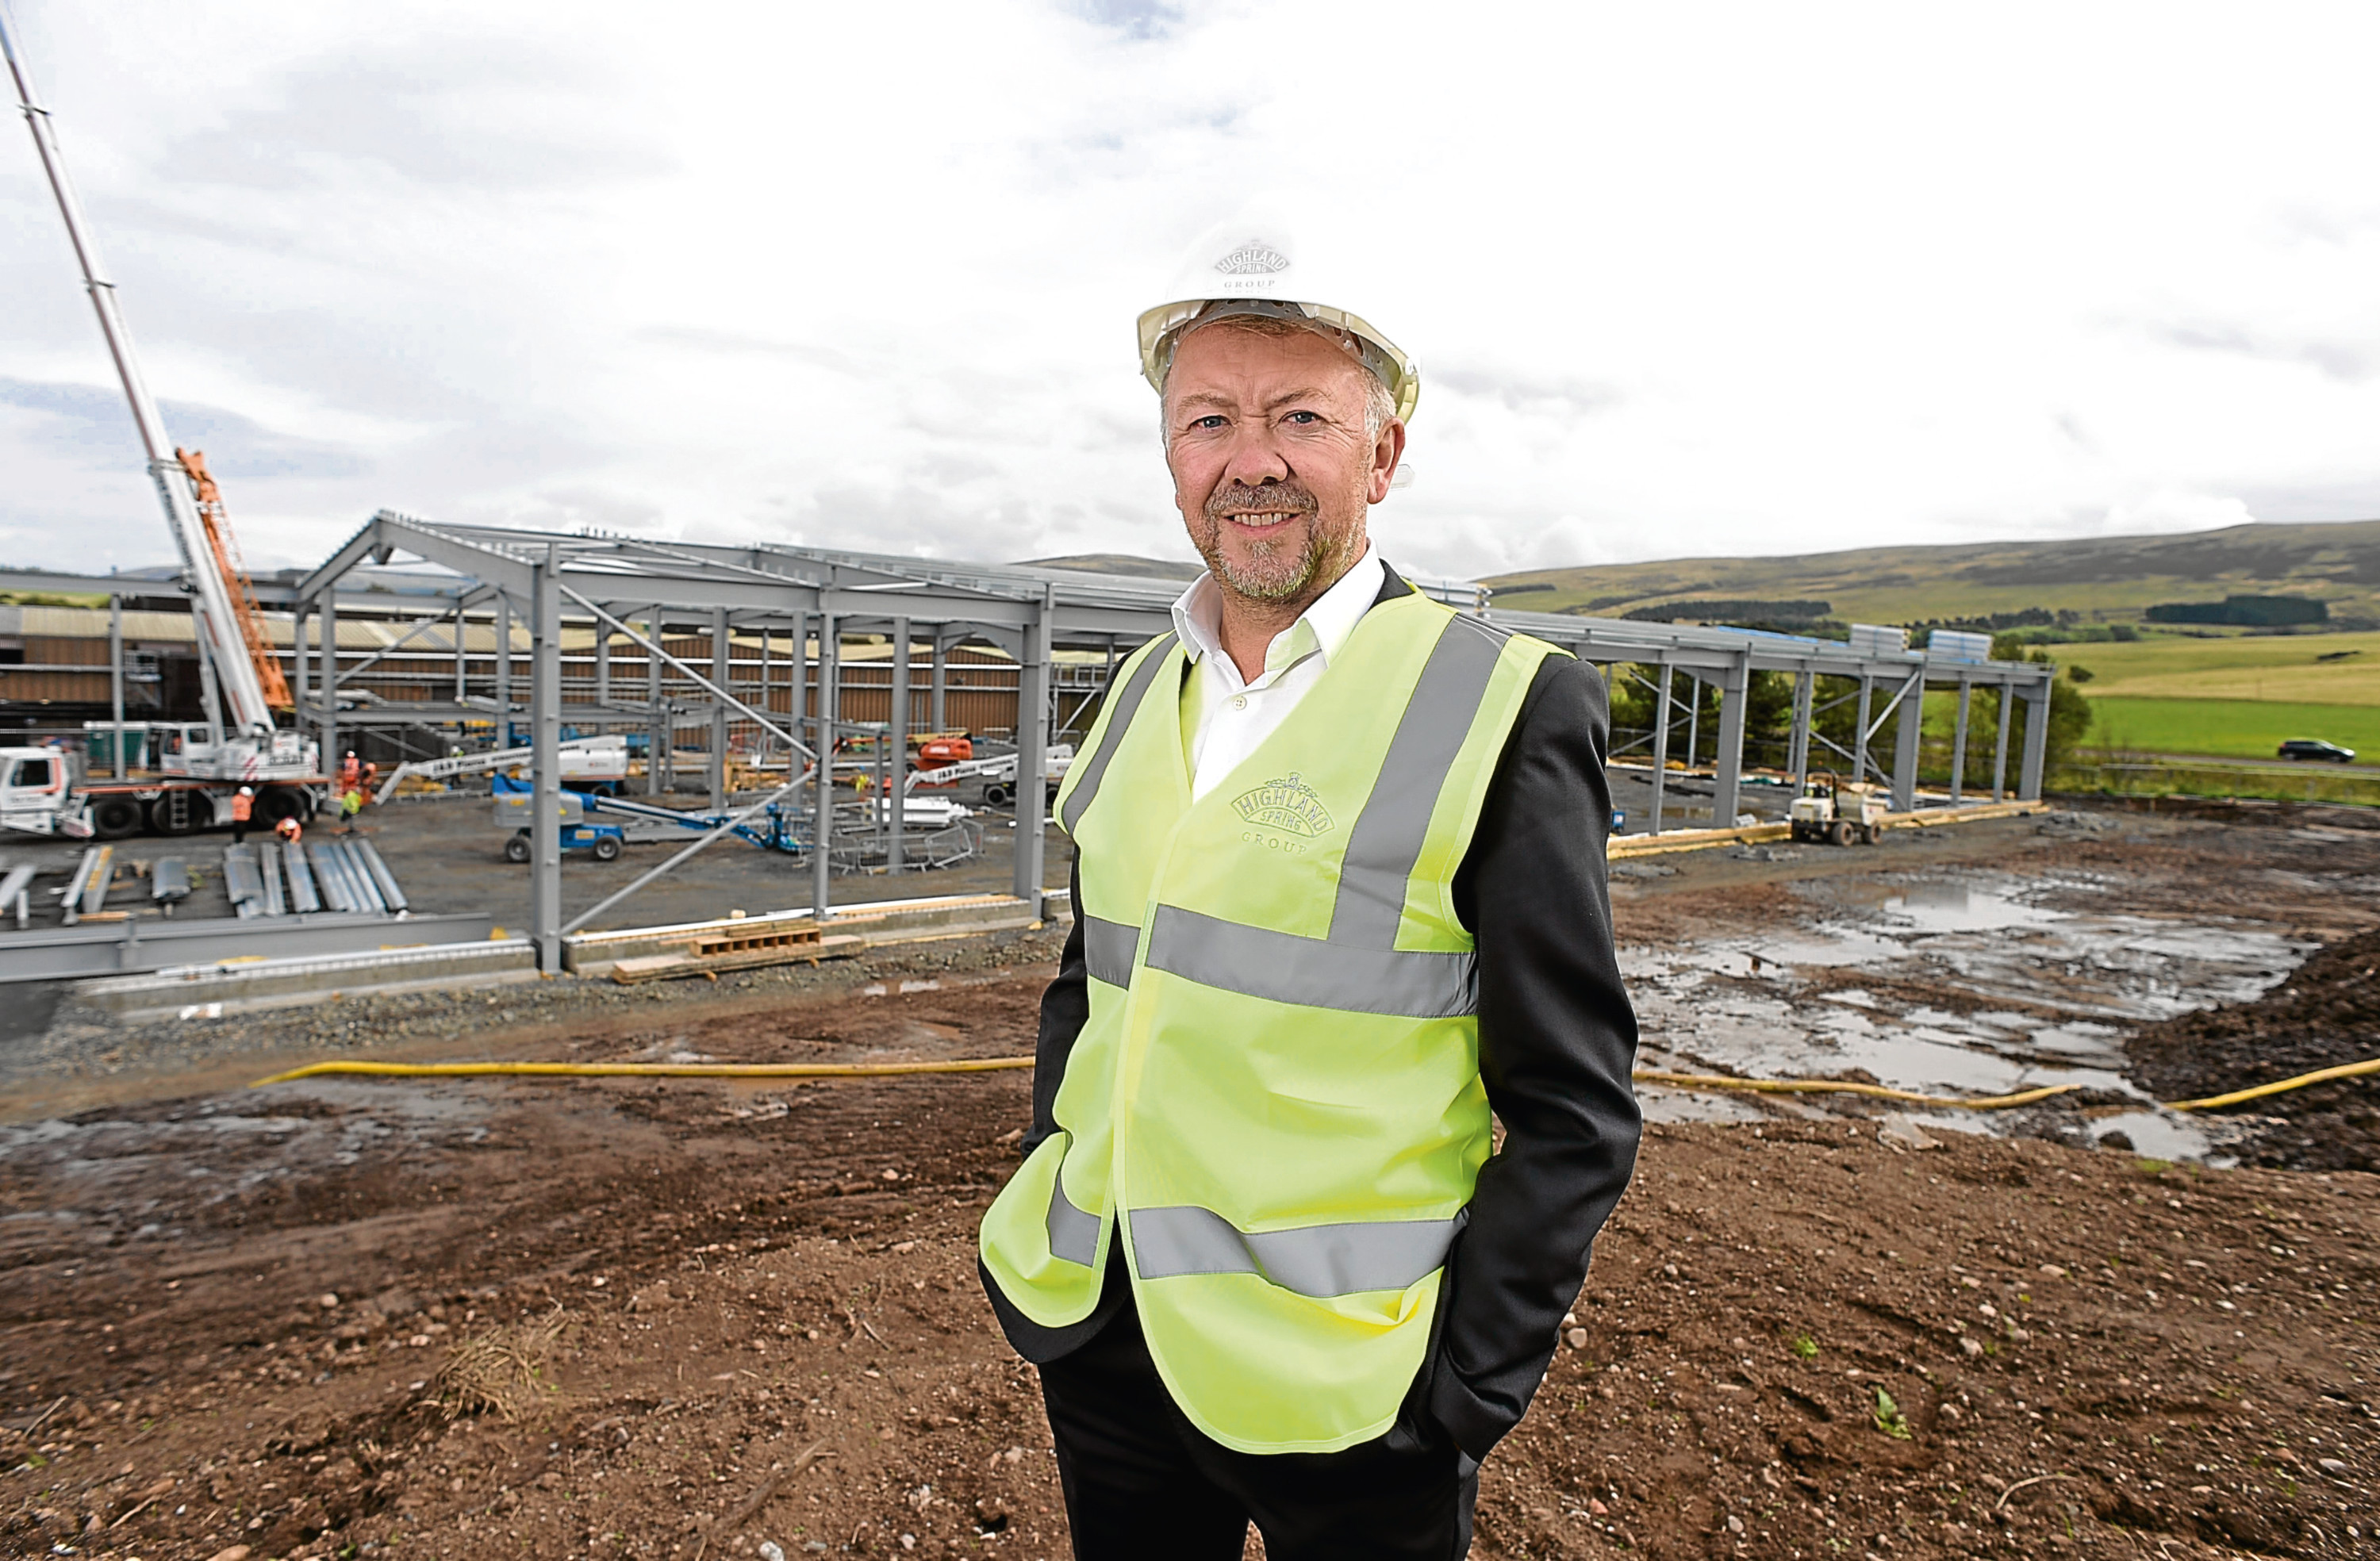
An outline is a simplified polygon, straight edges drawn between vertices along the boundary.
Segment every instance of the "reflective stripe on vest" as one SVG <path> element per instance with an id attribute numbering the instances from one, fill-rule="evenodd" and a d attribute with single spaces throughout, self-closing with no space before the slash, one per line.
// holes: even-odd
<path id="1" fill-rule="evenodd" d="M 1093 978 L 1119 987 L 1129 986 L 1139 938 L 1138 926 L 1104 920 L 1076 908 L 1083 932 L 1087 972 Z"/>
<path id="2" fill-rule="evenodd" d="M 1186 1276 L 1247 1273 L 1304 1296 L 1323 1299 L 1377 1290 L 1402 1290 L 1439 1268 L 1468 1214 L 1435 1220 L 1332 1223 L 1262 1232 L 1242 1232 L 1215 1212 L 1196 1206 L 1139 1208 L 1129 1212 L 1136 1270 L 1145 1281 Z"/>
<path id="3" fill-rule="evenodd" d="M 1169 630 L 1150 644 L 1142 660 L 1109 708 L 1101 712 L 1104 728 L 1100 744 L 1081 768 L 1081 772 L 1062 807 L 1060 824 L 1072 836 L 1081 817 L 1092 801 L 1120 744 L 1177 637 Z"/>
<path id="4" fill-rule="evenodd" d="M 1099 1217 L 1075 1206 L 1064 1195 L 1062 1183 L 1054 1181 L 1047 1219 L 1050 1250 L 1053 1255 L 1087 1267 L 1096 1263 L 1101 1223 Z"/>
<path id="5" fill-rule="evenodd" d="M 1467 952 L 1399 950 L 1393 947 L 1409 878 L 1422 851 L 1434 807 L 1508 637 L 1475 620 L 1457 616 L 1442 631 L 1390 744 L 1379 777 L 1350 832 L 1328 939 L 1316 939 L 1234 923 L 1170 905 L 1157 906 L 1151 927 L 1149 965 L 1220 989 L 1304 1006 L 1423 1019 L 1451 1018 L 1476 1010 L 1475 956 Z M 1126 943 L 1123 968 L 1129 974 L 1131 945 Z"/>

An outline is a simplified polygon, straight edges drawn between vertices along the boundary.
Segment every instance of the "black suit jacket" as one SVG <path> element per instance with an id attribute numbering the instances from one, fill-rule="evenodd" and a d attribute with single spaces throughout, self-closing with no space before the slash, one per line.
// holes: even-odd
<path id="1" fill-rule="evenodd" d="M 1488 1097 L 1506 1133 L 1501 1146 L 1481 1169 L 1467 1225 L 1451 1253 L 1428 1357 L 1408 1397 L 1398 1432 L 1415 1434 L 1426 1413 L 1472 1458 L 1481 1458 L 1523 1416 L 1555 1349 L 1561 1318 L 1583 1285 L 1593 1240 L 1628 1183 L 1641 1131 L 1631 1080 L 1638 1029 L 1617 967 L 1604 856 L 1611 805 L 1604 769 L 1609 726 L 1604 684 L 1592 666 L 1568 657 L 1548 657 L 1536 674 L 1491 780 L 1473 841 L 1452 885 L 1457 914 L 1477 941 L 1480 1063 Z M 1089 1008 L 1080 919 L 1041 1006 L 1031 1128 L 1022 1145 L 1026 1153 L 1056 1131 L 1052 1106 Z M 987 1273 L 984 1283 L 1012 1346 L 1037 1364 L 1062 1358 L 1096 1334 L 1131 1296 L 1117 1241 L 1099 1307 L 1087 1321 L 1062 1329 L 1043 1328 L 1016 1312 Z M 1375 605 L 1413 589 L 1390 569 Z"/>

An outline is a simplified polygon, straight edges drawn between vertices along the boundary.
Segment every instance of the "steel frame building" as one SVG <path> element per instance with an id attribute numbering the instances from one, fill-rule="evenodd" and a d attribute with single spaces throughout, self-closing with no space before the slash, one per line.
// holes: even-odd
<path id="1" fill-rule="evenodd" d="M 653 734 L 655 784 L 671 728 L 709 714 L 712 793 L 721 794 L 729 723 L 764 732 L 789 752 L 786 783 L 738 817 L 807 789 L 814 817 L 832 813 L 815 758 L 838 726 L 839 651 L 845 635 L 888 635 L 892 687 L 913 688 L 912 643 L 929 644 L 937 716 L 953 650 L 967 640 L 994 644 L 1014 658 L 1018 694 L 1014 895 L 1041 913 L 1046 773 L 1056 651 L 1104 652 L 1106 664 L 1168 628 L 1179 582 L 1014 566 L 979 565 L 789 545 L 725 546 L 443 525 L 382 511 L 312 572 L 256 582 L 259 600 L 295 611 L 298 716 L 335 756 L 342 724 L 505 722 L 525 707 L 536 778 L 530 930 L 541 969 L 559 970 L 564 936 L 723 834 L 710 832 L 566 926 L 561 914 L 558 745 L 565 727 L 641 727 Z M 1539 635 L 1607 670 L 1651 668 L 1657 715 L 1648 743 L 1658 829 L 1681 674 L 1718 694 L 1712 815 L 1722 824 L 1738 814 L 1751 673 L 1791 673 L 1795 688 L 1788 770 L 1798 784 L 1812 771 L 1815 747 L 1835 748 L 1854 777 L 1888 779 L 1897 808 L 1914 806 L 1920 720 L 1899 720 L 1888 768 L 1868 751 L 1870 740 L 1927 688 L 1954 687 L 1959 695 L 1953 799 L 1963 793 L 1971 699 L 1978 687 L 2000 692 L 1991 792 L 2006 795 L 2014 707 L 2025 706 L 2015 795 L 2030 801 L 2041 793 L 2053 665 L 1946 659 L 1768 633 L 1495 610 L 1475 585 L 1427 583 L 1423 588 L 1503 628 Z M 341 684 L 362 670 L 330 655 L 342 612 L 407 625 L 382 656 L 443 621 L 460 626 L 474 615 L 493 614 L 507 647 L 515 620 L 529 630 L 526 699 L 510 689 L 510 652 L 500 657 L 496 696 L 398 704 L 378 700 L 343 710 Z M 773 710 L 765 658 L 760 698 L 725 674 L 734 635 L 786 636 L 791 712 Z M 0 585 L 24 589 L 147 597 L 172 589 L 152 579 L 8 571 Z M 1853 744 L 1842 750 L 1816 731 L 1818 676 L 1852 680 L 1858 709 Z M 594 687 L 565 700 L 563 637 L 593 631 Z M 712 680 L 666 647 L 692 628 L 709 631 Z M 905 761 L 910 701 L 894 697 L 887 748 L 896 767 Z M 830 911 L 829 853 L 811 851 L 813 909 Z M 637 647 L 640 688 L 613 676 L 613 645 Z M 891 862 L 901 862 L 901 809 L 886 808 Z M 674 690 L 698 689 L 708 710 L 662 693 L 664 664 Z"/>

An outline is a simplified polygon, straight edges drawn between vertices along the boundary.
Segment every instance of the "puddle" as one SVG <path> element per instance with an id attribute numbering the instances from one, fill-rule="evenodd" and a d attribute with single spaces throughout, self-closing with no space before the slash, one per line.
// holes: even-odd
<path id="1" fill-rule="evenodd" d="M 2258 927 L 2169 922 L 2133 913 L 2114 900 L 2080 910 L 2048 909 L 2039 899 L 2101 886 L 1980 874 L 1954 878 L 1837 884 L 1811 902 L 1809 922 L 1771 934 L 1716 938 L 1679 949 L 1622 950 L 1622 962 L 1647 1047 L 1668 1054 L 1686 1071 L 1702 1066 L 1774 1079 L 1864 1073 L 1886 1086 L 1933 1095 L 1997 1095 L 2062 1083 L 2141 1099 L 2143 1110 L 2107 1121 L 2141 1120 L 2140 1152 L 2158 1157 L 2205 1159 L 2222 1147 L 2204 1124 L 2161 1111 L 2124 1077 L 2123 1037 L 2134 1024 L 2259 996 L 2297 966 L 2306 947 Z M 1670 1091 L 1657 1120 L 1741 1120 L 1748 1102 Z M 1810 989 L 1814 973 L 1874 972 L 1876 986 Z M 1952 1113 L 1965 1131 L 1994 1131 L 1992 1116 Z"/>
<path id="2" fill-rule="evenodd" d="M 1921 932 L 1936 933 L 1984 931 L 2012 927 L 2048 926 L 2070 919 L 2066 914 L 2031 906 L 2010 896 L 1960 882 L 1922 881 L 1909 885 L 1902 893 L 1885 901 L 1883 910 L 1897 922 L 1906 922 Z"/>
<path id="3" fill-rule="evenodd" d="M 2110 1133 L 2119 1133 L 2130 1143 L 2131 1151 L 2143 1156 L 2172 1161 L 2195 1160 L 2224 1168 L 2233 1162 L 2216 1152 L 2220 1141 L 2208 1123 L 2182 1114 L 2159 1110 L 2142 1110 L 2101 1119 L 2092 1124 L 2091 1132 L 2095 1144 L 2121 1151 L 2123 1144 L 2106 1145 L 2104 1142 Z"/>

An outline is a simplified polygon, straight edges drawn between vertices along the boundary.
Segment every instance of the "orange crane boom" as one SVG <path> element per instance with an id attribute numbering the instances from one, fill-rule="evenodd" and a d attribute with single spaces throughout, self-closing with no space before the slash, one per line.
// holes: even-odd
<path id="1" fill-rule="evenodd" d="M 295 703 L 281 670 L 277 651 L 265 635 L 263 621 L 251 581 L 239 556 L 220 492 L 204 462 L 203 452 L 176 448 L 176 456 L 191 478 L 197 496 L 197 510 L 221 575 L 229 585 L 233 609 L 241 636 L 269 707 L 277 711 L 293 710 Z"/>

